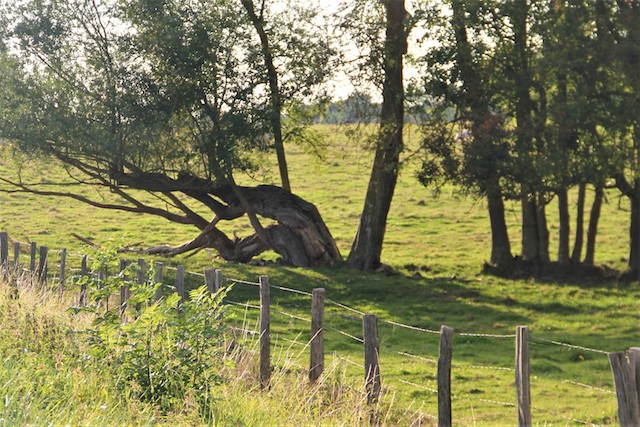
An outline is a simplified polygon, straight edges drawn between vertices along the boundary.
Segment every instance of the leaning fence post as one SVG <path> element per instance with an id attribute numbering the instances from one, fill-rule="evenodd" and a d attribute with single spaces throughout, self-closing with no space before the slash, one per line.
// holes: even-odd
<path id="1" fill-rule="evenodd" d="M 64 292 L 65 285 L 66 279 L 66 258 L 67 252 L 66 248 L 61 250 L 60 260 L 60 264 L 59 285 L 59 290 L 60 296 L 62 296 Z"/>
<path id="2" fill-rule="evenodd" d="M 154 297 L 154 301 L 159 301 L 162 297 L 163 292 L 163 288 L 162 284 L 163 280 L 163 263 L 157 261 L 155 264 L 156 273 L 155 271 L 155 278 L 154 278 L 156 289 Z"/>
<path id="3" fill-rule="evenodd" d="M 184 277 L 185 269 L 184 265 L 178 265 L 176 271 L 176 279 L 175 283 L 176 291 L 180 298 L 179 302 L 179 306 L 182 305 L 185 299 L 185 292 Z"/>
<path id="4" fill-rule="evenodd" d="M 137 284 L 141 286 L 146 282 L 146 263 L 144 259 L 139 257 L 138 262 L 138 266 L 139 268 L 137 274 Z M 136 303 L 136 305 L 135 310 L 137 315 L 139 314 L 142 308 L 142 304 L 143 303 L 140 302 Z"/>
<path id="5" fill-rule="evenodd" d="M 42 245 L 39 250 L 39 256 L 38 275 L 38 279 L 40 283 L 46 285 L 47 281 L 48 267 L 48 247 Z"/>
<path id="6" fill-rule="evenodd" d="M 451 371 L 454 329 L 442 324 L 440 332 L 440 350 L 438 362 L 438 427 L 446 427 L 452 425 L 451 392 Z"/>
<path id="7" fill-rule="evenodd" d="M 322 374 L 324 370 L 324 349 L 323 326 L 325 291 L 323 288 L 315 288 L 312 292 L 311 321 L 310 363 L 309 378 L 311 382 L 316 382 Z"/>
<path id="8" fill-rule="evenodd" d="M 530 362 L 528 340 L 528 326 L 517 326 L 516 335 L 516 384 L 518 411 L 518 425 L 521 427 L 529 427 L 532 425 L 530 388 Z"/>
<path id="9" fill-rule="evenodd" d="M 260 305 L 261 309 L 260 316 L 260 384 L 262 389 L 268 388 L 269 386 L 271 370 L 270 363 L 270 292 L 268 276 L 260 276 L 259 280 L 260 288 Z"/>
<path id="10" fill-rule="evenodd" d="M 379 362 L 379 348 L 377 328 L 377 319 L 375 315 L 365 314 L 363 317 L 363 329 L 365 360 L 365 388 L 367 396 L 367 404 L 375 403 L 378 399 L 381 388 L 381 384 Z"/>
<path id="11" fill-rule="evenodd" d="M 79 306 L 83 307 L 86 306 L 86 299 L 87 285 L 86 283 L 82 283 L 81 285 L 79 301 Z M 82 256 L 80 272 L 81 277 L 85 277 L 88 273 L 87 268 L 87 255 Z"/>
<path id="12" fill-rule="evenodd" d="M 607 354 L 609 359 L 613 374 L 618 404 L 618 415 L 620 426 L 635 426 L 639 424 L 640 420 L 640 413 L 638 401 L 638 393 L 636 388 L 635 375 L 632 371 L 632 368 L 624 352 L 616 352 Z"/>
<path id="13" fill-rule="evenodd" d="M 19 265 L 20 247 L 20 243 L 16 241 L 14 244 L 14 270 L 17 275 L 19 272 Z"/>
<path id="14" fill-rule="evenodd" d="M 120 316 L 123 321 L 125 320 L 128 303 L 129 295 L 129 286 L 127 283 L 128 277 L 123 274 L 122 279 L 123 283 L 120 287 Z M 120 260 L 120 272 L 123 273 L 126 269 L 129 263 L 127 260 Z"/>
<path id="15" fill-rule="evenodd" d="M 37 246 L 36 242 L 31 242 L 30 245 L 30 264 L 29 271 L 33 276 L 36 272 L 36 264 L 37 250 Z"/>
<path id="16" fill-rule="evenodd" d="M 204 272 L 205 282 L 207 289 L 210 294 L 212 294 L 216 292 L 215 285 L 215 269 L 211 268 L 205 268 Z"/>
<path id="17" fill-rule="evenodd" d="M 8 255 L 8 232 L 0 232 L 0 266 L 3 270 L 3 274 L 8 275 L 9 268 Z"/>

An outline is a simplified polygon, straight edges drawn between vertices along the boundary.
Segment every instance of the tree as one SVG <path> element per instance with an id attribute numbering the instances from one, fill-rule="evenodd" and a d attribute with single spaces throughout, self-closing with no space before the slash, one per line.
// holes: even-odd
<path id="1" fill-rule="evenodd" d="M 422 145 L 426 155 L 418 177 L 424 185 L 439 184 L 442 180 L 456 182 L 466 191 L 486 198 L 490 221 L 492 244 L 490 262 L 498 266 L 507 264 L 512 260 L 511 247 L 505 217 L 502 182 L 512 174 L 511 148 L 505 127 L 505 116 L 500 110 L 496 76 L 500 59 L 491 48 L 495 29 L 491 27 L 496 9 L 493 2 L 476 3 L 470 4 L 461 0 L 452 0 L 445 6 L 434 4 L 433 9 L 426 14 L 431 17 L 434 27 L 431 33 L 438 36 L 439 46 L 430 50 L 422 60 L 425 65 L 423 81 L 425 93 L 431 96 L 430 120 L 423 125 L 424 137 Z"/>
<path id="2" fill-rule="evenodd" d="M 0 101 L 0 137 L 13 141 L 22 151 L 52 156 L 64 165 L 72 181 L 106 188 L 119 197 L 119 202 L 110 204 L 71 192 L 51 191 L 7 177 L 1 178 L 3 191 L 42 194 L 74 198 L 98 207 L 157 215 L 169 220 L 197 227 L 201 231 L 195 239 L 180 246 L 153 248 L 152 252 L 177 253 L 204 247 L 214 247 L 225 260 L 245 261 L 270 248 L 288 263 L 301 266 L 333 263 L 341 256 L 316 207 L 277 186 L 244 187 L 236 184 L 234 174 L 257 167 L 251 161 L 252 153 L 269 150 L 275 129 L 274 111 L 306 95 L 327 75 L 315 70 L 328 54 L 323 43 L 313 44 L 301 34 L 297 36 L 306 43 L 290 43 L 287 50 L 276 51 L 284 58 L 315 58 L 289 75 L 287 69 L 275 71 L 286 81 L 287 93 L 268 85 L 274 70 L 264 66 L 265 45 L 257 35 L 245 7 L 233 0 L 198 0 L 191 2 L 148 0 L 94 0 L 52 1 L 28 0 L 10 8 L 11 24 L 1 37 L 10 44 L 10 54 L 5 54 L 0 81 L 5 94 Z M 217 226 L 219 221 L 235 219 L 247 214 L 256 233 L 243 239 L 227 237 Z M 147 202 L 140 192 L 150 192 L 160 203 Z M 213 214 L 212 221 L 201 216 L 202 206 Z M 271 16 L 263 3 L 262 23 Z M 279 91 L 280 100 L 274 104 L 273 88 Z M 276 221 L 264 227 L 259 217 Z M 318 52 L 305 50 L 314 45 Z"/>
<path id="3" fill-rule="evenodd" d="M 358 229 L 347 262 L 351 267 L 367 271 L 379 268 L 387 218 L 396 185 L 399 168 L 399 157 L 403 147 L 404 102 L 403 57 L 407 50 L 406 10 L 404 0 L 382 0 L 385 12 L 385 35 L 383 59 L 384 79 L 382 89 L 383 100 L 381 108 L 379 129 L 377 135 L 374 161 Z"/>

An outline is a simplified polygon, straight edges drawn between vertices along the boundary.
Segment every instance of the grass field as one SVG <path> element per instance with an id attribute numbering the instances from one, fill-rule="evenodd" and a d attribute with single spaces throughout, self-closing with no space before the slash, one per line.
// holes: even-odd
<path id="1" fill-rule="evenodd" d="M 437 414 L 436 365 L 439 335 L 396 327 L 386 320 L 437 331 L 442 323 L 455 328 L 453 380 L 453 417 L 455 425 L 500 425 L 516 423 L 513 338 L 484 335 L 513 335 L 516 325 L 528 325 L 532 336 L 532 401 L 534 422 L 539 425 L 610 424 L 616 420 L 616 402 L 606 354 L 551 343 L 555 341 L 603 351 L 620 351 L 639 344 L 637 326 L 640 315 L 640 291 L 637 284 L 595 281 L 585 277 L 559 282 L 551 278 L 509 280 L 481 274 L 482 264 L 489 256 L 490 236 L 484 202 L 458 194 L 454 188 L 446 187 L 439 198 L 434 198 L 431 191 L 420 186 L 414 176 L 416 163 L 408 160 L 402 170 L 387 227 L 383 260 L 393 268 L 394 274 L 365 274 L 342 267 L 310 269 L 287 268 L 271 263 L 258 267 L 224 263 L 209 252 L 163 261 L 170 264 L 184 263 L 189 271 L 199 272 L 205 267 L 223 268 L 226 276 L 252 280 L 265 273 L 273 284 L 309 292 L 316 287 L 325 287 L 328 298 L 380 318 L 381 369 L 384 393 L 396 408 L 409 408 L 432 416 Z M 116 240 L 149 244 L 178 243 L 193 237 L 194 230 L 156 218 L 99 210 L 71 201 L 24 195 L 0 194 L 0 229 L 21 242 L 32 241 L 54 248 L 66 247 L 73 255 L 89 250 L 69 234 L 77 233 L 98 243 Z M 329 145 L 321 161 L 298 146 L 288 147 L 293 192 L 317 205 L 345 257 L 357 226 L 368 178 L 371 156 L 361 142 L 345 138 L 342 128 L 317 127 Z M 276 312 L 285 312 L 308 318 L 309 298 L 303 295 L 273 290 L 275 354 L 300 354 L 298 362 L 289 368 L 295 375 L 308 363 L 301 345 L 308 339 L 308 324 Z M 329 328 L 334 328 L 361 337 L 360 317 L 335 305 L 327 304 L 325 341 L 329 360 L 341 363 L 349 378 L 362 377 L 362 344 Z M 627 250 L 627 211 L 613 192 L 604 207 L 595 262 L 617 269 L 624 269 Z M 23 172 L 23 181 L 58 182 L 62 172 L 47 160 L 27 163 Z M 514 252 L 518 251 L 519 216 L 517 204 L 506 204 Z M 259 298 L 255 287 L 236 285 L 229 299 L 255 304 Z M 244 183 L 272 182 L 276 176 L 273 164 L 265 163 L 266 173 L 242 179 Z M 251 326 L 258 315 L 252 310 L 235 309 L 236 320 Z M 553 203 L 549 208 L 549 223 L 554 251 L 557 219 Z M 0 165 L 0 177 L 15 172 L 14 163 L 5 158 Z M 247 223 L 227 225 L 227 230 L 248 233 Z M 410 146 L 417 141 L 414 132 L 408 137 Z M 192 287 L 201 279 L 190 275 Z M 113 195 L 99 194 L 108 201 Z M 72 263 L 79 264 L 79 257 L 72 258 Z"/>

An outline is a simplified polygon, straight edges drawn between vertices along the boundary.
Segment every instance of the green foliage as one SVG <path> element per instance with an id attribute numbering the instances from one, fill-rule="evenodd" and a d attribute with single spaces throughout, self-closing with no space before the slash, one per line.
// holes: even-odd
<path id="1" fill-rule="evenodd" d="M 156 404 L 165 412 L 172 410 L 188 395 L 197 399 L 200 406 L 205 412 L 211 403 L 211 388 L 222 380 L 220 369 L 223 364 L 223 336 L 224 330 L 222 301 L 231 288 L 225 288 L 211 295 L 205 285 L 191 291 L 187 300 L 183 302 L 177 292 L 151 303 L 161 283 L 154 283 L 155 272 L 152 264 L 148 279 L 140 283 L 126 279 L 135 276 L 138 269 L 136 264 L 127 264 L 123 270 L 116 274 L 105 274 L 102 280 L 93 279 L 94 274 L 77 278 L 76 285 L 87 285 L 90 293 L 95 296 L 95 306 L 82 310 L 96 313 L 96 318 L 88 332 L 91 357 L 111 371 L 117 371 L 116 384 L 119 389 L 143 401 Z M 118 255 L 115 244 L 99 250 L 94 257 L 93 272 L 117 271 Z M 120 305 L 104 311 L 101 302 L 124 286 L 128 287 L 131 297 L 127 302 L 127 321 L 123 321 Z"/>

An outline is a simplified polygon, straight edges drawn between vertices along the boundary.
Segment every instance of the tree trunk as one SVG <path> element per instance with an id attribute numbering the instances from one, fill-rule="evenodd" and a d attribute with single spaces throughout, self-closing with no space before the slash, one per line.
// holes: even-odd
<path id="1" fill-rule="evenodd" d="M 604 196 L 604 191 L 602 186 L 595 186 L 595 197 L 591 207 L 589 223 L 587 234 L 586 254 L 583 263 L 586 265 L 594 265 L 597 232 L 599 219 L 600 217 L 602 204 Z"/>
<path id="2" fill-rule="evenodd" d="M 256 14 L 253 0 L 241 0 L 241 1 L 261 41 L 261 46 L 269 83 L 271 104 L 272 105 L 271 122 L 274 140 L 274 146 L 278 161 L 278 166 L 283 188 L 287 191 L 291 192 L 288 170 L 284 147 L 284 143 L 282 131 L 281 118 L 282 103 L 278 79 L 278 74 L 275 67 L 268 36 L 265 29 L 262 16 L 258 17 Z"/>
<path id="3" fill-rule="evenodd" d="M 628 265 L 634 279 L 640 279 L 640 200 L 638 188 L 636 182 L 636 186 L 634 189 L 634 197 L 631 198 L 631 213 L 629 235 L 630 233 L 630 245 Z"/>
<path id="4" fill-rule="evenodd" d="M 586 191 L 586 184 L 584 183 L 579 184 L 577 207 L 576 222 L 576 230 L 573 251 L 571 257 L 571 264 L 577 265 L 580 263 L 582 252 L 584 236 L 584 214 Z"/>
<path id="5" fill-rule="evenodd" d="M 492 247 L 491 254 L 491 264 L 498 266 L 508 264 L 512 259 L 510 243 L 508 235 L 508 231 L 505 219 L 505 210 L 501 192 L 498 190 L 493 192 L 489 192 L 487 196 L 488 208 L 490 219 Z"/>
<path id="6" fill-rule="evenodd" d="M 566 265 L 570 263 L 570 220 L 568 196 L 568 191 L 566 187 L 564 187 L 557 192 L 558 199 L 559 221 L 558 261 L 559 264 Z"/>
<path id="7" fill-rule="evenodd" d="M 539 260 L 539 239 L 537 219 L 536 201 L 534 195 L 523 192 L 521 199 L 522 218 L 521 253 L 521 258 L 525 261 L 535 261 Z"/>
<path id="8" fill-rule="evenodd" d="M 549 233 L 546 216 L 546 201 L 543 193 L 538 193 L 538 199 L 536 209 L 536 222 L 538 230 L 538 258 L 541 262 L 546 263 L 550 262 L 549 247 Z"/>
<path id="9" fill-rule="evenodd" d="M 366 271 L 374 270 L 379 267 L 387 218 L 396 185 L 399 168 L 399 155 L 403 148 L 404 98 L 403 75 L 403 56 L 406 52 L 407 44 L 407 36 L 404 26 L 406 12 L 403 0 L 383 0 L 386 11 L 386 39 L 385 43 L 383 99 L 375 157 L 359 226 L 348 259 L 349 266 Z"/>

